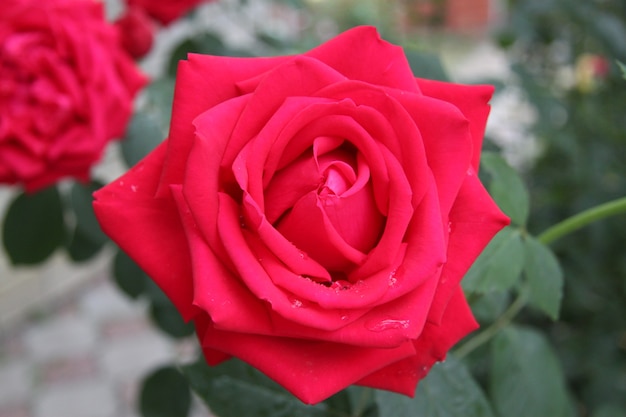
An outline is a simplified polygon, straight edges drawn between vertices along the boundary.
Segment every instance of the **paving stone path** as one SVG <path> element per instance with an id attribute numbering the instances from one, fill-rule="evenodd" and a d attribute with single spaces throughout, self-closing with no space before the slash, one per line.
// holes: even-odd
<path id="1" fill-rule="evenodd" d="M 137 395 L 141 380 L 150 370 L 174 360 L 183 361 L 192 357 L 196 341 L 192 339 L 177 343 L 156 330 L 149 322 L 145 314 L 146 304 L 127 300 L 103 274 L 81 285 L 71 293 L 61 297 L 53 303 L 32 314 L 9 328 L 3 328 L 0 334 L 0 417 L 137 417 Z M 196 401 L 192 417 L 210 416 L 209 412 Z"/>

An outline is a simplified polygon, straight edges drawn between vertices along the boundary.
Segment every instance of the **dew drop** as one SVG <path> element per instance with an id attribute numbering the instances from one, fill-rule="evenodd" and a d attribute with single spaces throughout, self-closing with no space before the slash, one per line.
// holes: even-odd
<path id="1" fill-rule="evenodd" d="M 291 303 L 292 308 L 301 308 L 303 304 L 302 301 L 295 299 L 293 300 L 292 301 L 292 305 Z"/>
<path id="2" fill-rule="evenodd" d="M 348 281 L 344 280 L 336 280 L 335 282 L 334 280 L 330 286 L 330 288 L 334 289 L 337 292 L 344 291 L 350 289 L 351 285 L 352 284 Z"/>
<path id="3" fill-rule="evenodd" d="M 410 324 L 409 320 L 384 319 L 386 320 L 383 320 L 366 323 L 366 326 L 369 330 L 377 332 L 396 329 L 407 329 Z"/>
<path id="4" fill-rule="evenodd" d="M 132 191 L 133 192 L 137 192 L 137 186 L 135 185 L 131 185 L 130 187 Z"/>
<path id="5" fill-rule="evenodd" d="M 452 222 L 448 222 L 448 233 L 452 233 Z"/>
<path id="6" fill-rule="evenodd" d="M 395 286 L 396 282 L 397 284 L 397 279 L 396 275 L 397 271 L 395 269 L 391 271 L 389 277 L 388 285 L 391 287 Z"/>
<path id="7" fill-rule="evenodd" d="M 344 321 L 348 319 L 350 317 L 347 315 L 342 315 L 341 318 L 342 321 Z"/>

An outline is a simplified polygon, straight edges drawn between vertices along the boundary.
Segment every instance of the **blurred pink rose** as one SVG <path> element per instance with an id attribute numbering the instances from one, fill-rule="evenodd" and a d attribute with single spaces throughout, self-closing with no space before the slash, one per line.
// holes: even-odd
<path id="1" fill-rule="evenodd" d="M 102 4 L 91 0 L 3 0 L 0 4 L 0 183 L 21 183 L 31 192 L 52 184 L 62 177 L 74 177 L 80 180 L 88 180 L 91 166 L 99 160 L 106 144 L 111 140 L 123 134 L 131 114 L 134 95 L 147 81 L 121 46 L 116 29 L 105 21 Z"/>

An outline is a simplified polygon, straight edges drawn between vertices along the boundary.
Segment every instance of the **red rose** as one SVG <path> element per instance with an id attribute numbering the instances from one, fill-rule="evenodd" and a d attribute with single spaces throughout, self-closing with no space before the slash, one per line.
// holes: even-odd
<path id="1" fill-rule="evenodd" d="M 184 15 L 186 13 L 201 3 L 208 0 L 126 0 L 127 6 L 142 9 L 153 18 L 163 24 L 168 24 Z"/>
<path id="2" fill-rule="evenodd" d="M 132 110 L 133 97 L 146 81 L 120 46 L 116 30 L 104 20 L 102 4 L 89 0 L 3 0 L 0 4 L 0 183 L 23 183 L 27 191 L 34 191 L 54 183 L 61 177 L 73 177 L 83 180 L 89 179 L 89 169 L 100 157 L 107 142 L 123 133 Z"/>
<path id="3" fill-rule="evenodd" d="M 179 66 L 169 139 L 120 179 L 96 193 L 95 211 L 103 228 L 166 292 L 186 319 L 193 319 L 208 363 L 217 364 L 233 355 L 255 366 L 307 403 L 315 403 L 354 383 L 413 395 L 416 384 L 455 342 L 477 327 L 458 282 L 493 235 L 508 223 L 482 186 L 476 173 L 492 87 L 459 85 L 413 78 L 402 49 L 380 40 L 374 28 L 360 27 L 349 31 L 303 55 L 268 58 L 232 58 L 192 55 Z"/>

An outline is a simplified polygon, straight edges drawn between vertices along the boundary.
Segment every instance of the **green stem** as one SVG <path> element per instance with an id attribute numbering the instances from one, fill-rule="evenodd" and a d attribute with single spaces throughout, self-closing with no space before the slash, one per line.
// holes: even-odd
<path id="1" fill-rule="evenodd" d="M 454 353 L 456 358 L 461 359 L 488 341 L 498 333 L 502 328 L 506 327 L 519 312 L 527 304 L 527 296 L 525 291 L 521 291 L 519 296 L 497 320 L 488 327 L 478 333 L 457 349 Z"/>
<path id="2" fill-rule="evenodd" d="M 591 208 L 564 220 L 550 227 L 537 237 L 539 241 L 545 244 L 549 244 L 560 238 L 581 228 L 591 223 L 617 214 L 626 213 L 626 197 L 623 197 Z"/>

